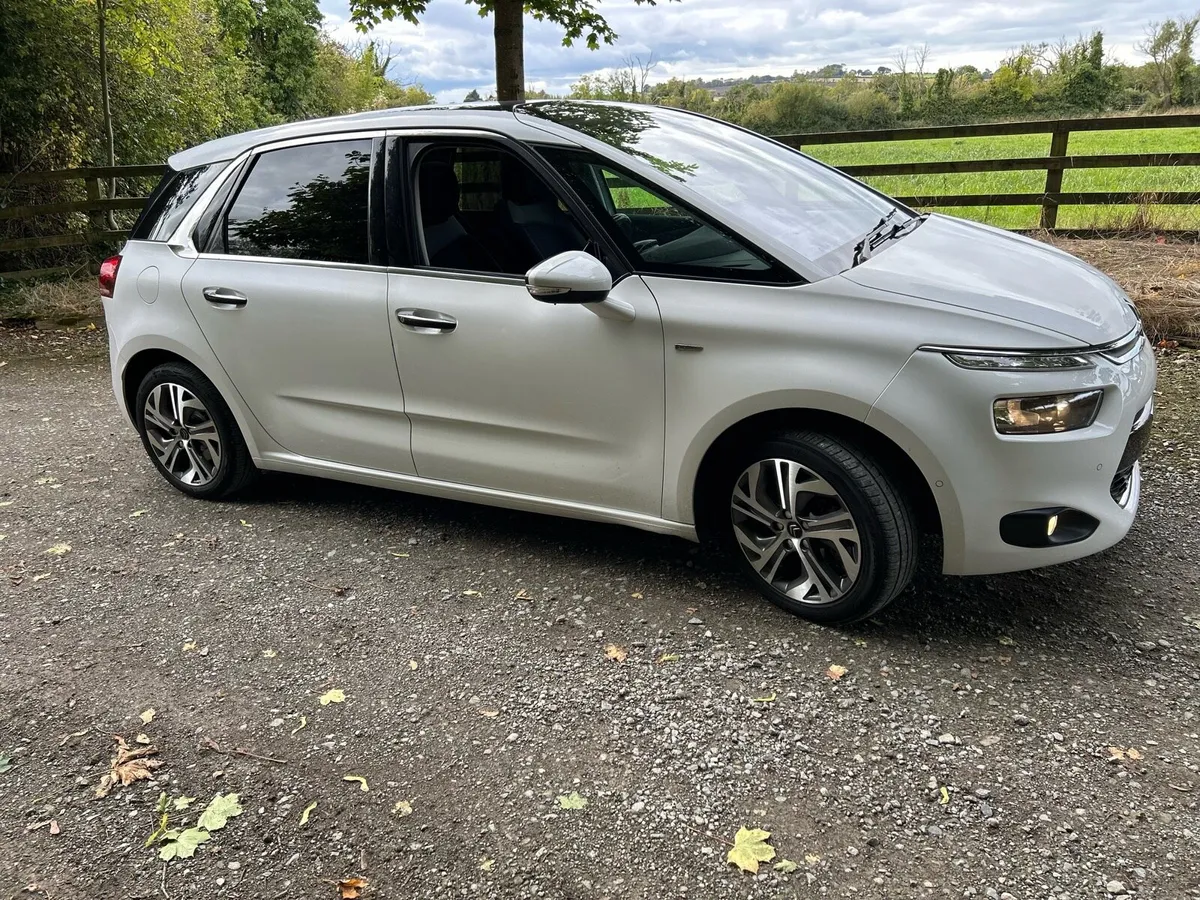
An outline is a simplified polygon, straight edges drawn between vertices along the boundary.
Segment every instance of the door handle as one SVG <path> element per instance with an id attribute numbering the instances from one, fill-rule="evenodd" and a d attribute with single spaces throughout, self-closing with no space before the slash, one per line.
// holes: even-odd
<path id="1" fill-rule="evenodd" d="M 221 287 L 205 287 L 202 292 L 206 301 L 218 305 L 241 307 L 247 305 L 248 299 L 244 294 L 232 289 Z"/>
<path id="2" fill-rule="evenodd" d="M 424 309 L 397 309 L 396 316 L 401 325 L 408 329 L 418 333 L 448 333 L 454 331 L 457 325 L 457 320 L 451 316 L 435 311 Z"/>

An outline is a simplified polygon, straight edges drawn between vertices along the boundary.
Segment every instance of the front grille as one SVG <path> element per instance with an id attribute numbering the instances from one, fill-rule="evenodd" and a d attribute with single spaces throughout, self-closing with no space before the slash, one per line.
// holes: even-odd
<path id="1" fill-rule="evenodd" d="M 1118 473 L 1111 482 L 1110 489 L 1110 494 L 1113 500 L 1119 504 L 1124 505 L 1132 478 L 1132 466 L 1129 470 Z"/>

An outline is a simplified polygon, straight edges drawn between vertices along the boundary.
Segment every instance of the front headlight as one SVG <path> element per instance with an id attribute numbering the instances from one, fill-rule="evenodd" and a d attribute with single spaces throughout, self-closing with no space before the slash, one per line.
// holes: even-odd
<path id="1" fill-rule="evenodd" d="M 993 405 L 995 429 L 1001 434 L 1012 435 L 1029 435 L 1058 433 L 1088 427 L 1096 420 L 1103 393 L 1101 389 L 1077 393 L 1021 398 L 1005 398 L 996 400 Z"/>
<path id="2" fill-rule="evenodd" d="M 979 354 L 960 352 L 946 352 L 945 357 L 959 367 L 971 369 L 1002 370 L 1054 370 L 1088 368 L 1094 364 L 1086 357 L 1080 355 L 1051 353 L 1039 354 Z"/>

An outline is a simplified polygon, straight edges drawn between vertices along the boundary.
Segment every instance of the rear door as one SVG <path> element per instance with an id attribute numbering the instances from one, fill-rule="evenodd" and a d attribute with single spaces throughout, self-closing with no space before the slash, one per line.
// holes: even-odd
<path id="1" fill-rule="evenodd" d="M 381 212 L 371 201 L 382 189 L 382 138 L 361 134 L 328 136 L 265 148 L 249 161 L 220 213 L 204 248 L 183 279 L 183 294 L 215 353 L 252 413 L 275 441 L 296 455 L 398 473 L 414 474 L 409 428 L 388 327 L 388 279 L 375 233 L 382 227 Z"/>

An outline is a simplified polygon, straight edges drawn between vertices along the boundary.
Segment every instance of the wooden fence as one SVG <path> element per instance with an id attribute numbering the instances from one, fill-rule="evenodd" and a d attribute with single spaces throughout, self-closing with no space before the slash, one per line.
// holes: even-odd
<path id="1" fill-rule="evenodd" d="M 1048 156 L 927 162 L 901 162 L 842 166 L 842 170 L 854 176 L 893 176 L 1028 171 L 1046 171 L 1045 187 L 1041 193 L 921 195 L 896 198 L 913 207 L 1041 206 L 1040 227 L 1055 230 L 1060 205 L 1200 204 L 1200 191 L 1143 191 L 1063 192 L 1063 172 L 1068 169 L 1167 166 L 1200 166 L 1200 153 L 1159 152 L 1138 154 L 1068 155 L 1068 141 L 1073 132 L 1200 127 L 1200 114 L 1181 114 L 1056 120 L 784 135 L 776 139 L 800 150 L 812 145 L 1043 134 L 1051 135 Z M 160 177 L 164 166 L 116 166 L 0 175 L 0 193 L 11 187 L 82 179 L 87 199 L 34 205 L 0 207 L 0 221 L 76 212 L 88 214 L 89 226 L 85 231 L 0 240 L 0 253 L 80 246 L 121 239 L 128 231 L 108 227 L 106 220 L 114 210 L 140 210 L 147 198 L 142 196 L 105 197 L 101 182 Z M 6 272 L 0 255 L 0 281 L 62 274 L 77 267 L 63 266 Z"/>

